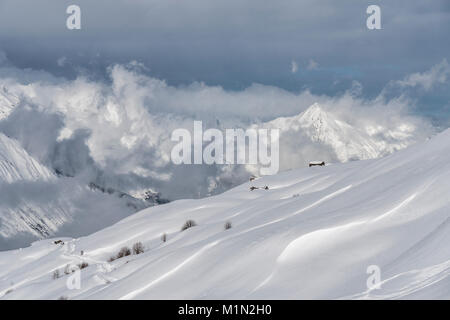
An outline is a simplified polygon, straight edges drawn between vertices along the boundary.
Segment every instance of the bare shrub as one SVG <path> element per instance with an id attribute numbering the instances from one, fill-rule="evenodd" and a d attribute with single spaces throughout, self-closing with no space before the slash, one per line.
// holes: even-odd
<path id="1" fill-rule="evenodd" d="M 80 270 L 81 270 L 89 266 L 89 265 L 88 263 L 83 261 L 83 262 L 77 265 Z"/>
<path id="2" fill-rule="evenodd" d="M 191 220 L 187 220 L 183 226 L 182 225 L 181 231 L 183 231 L 195 226 L 196 226 L 196 225 L 195 221 Z"/>
<path id="3" fill-rule="evenodd" d="M 66 296 L 61 296 L 57 299 L 60 300 L 68 300 L 68 297 Z"/>
<path id="4" fill-rule="evenodd" d="M 65 268 L 64 273 L 67 275 L 71 273 L 72 273 L 71 268 L 71 267 L 68 263 Z"/>
<path id="5" fill-rule="evenodd" d="M 111 256 L 108 260 L 108 262 L 112 262 L 116 260 L 116 256 Z"/>
<path id="6" fill-rule="evenodd" d="M 60 273 L 58 269 L 56 269 L 53 273 L 53 279 L 58 279 L 60 277 Z"/>
<path id="7" fill-rule="evenodd" d="M 127 247 L 122 247 L 118 253 L 116 257 L 117 259 L 127 256 L 131 255 L 131 250 Z"/>
<path id="8" fill-rule="evenodd" d="M 232 223 L 229 221 L 227 221 L 224 226 L 224 229 L 227 230 L 232 228 Z"/>
<path id="9" fill-rule="evenodd" d="M 133 254 L 137 254 L 136 255 L 144 252 L 144 247 L 142 243 L 140 242 L 135 242 L 137 243 L 133 244 L 132 251 L 133 249 Z"/>

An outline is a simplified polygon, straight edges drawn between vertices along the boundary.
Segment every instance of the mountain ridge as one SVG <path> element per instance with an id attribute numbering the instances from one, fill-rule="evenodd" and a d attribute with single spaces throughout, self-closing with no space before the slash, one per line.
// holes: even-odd
<path id="1" fill-rule="evenodd" d="M 82 180 L 69 177 L 58 176 L 34 158 L 20 146 L 19 142 L 0 133 L 0 248 L 3 249 L 25 244 L 33 239 L 40 239 L 55 235 L 62 229 L 67 231 L 68 226 L 89 221 L 94 221 L 102 227 L 138 210 L 153 204 L 149 202 L 145 202 L 114 190 L 108 192 L 84 184 Z M 100 223 L 100 219 L 105 219 L 105 214 L 97 213 L 98 217 L 90 218 L 86 216 L 100 209 L 104 210 L 108 203 L 110 204 L 111 217 L 106 217 L 105 224 Z M 71 234 L 83 234 L 83 232 L 71 230 Z M 96 230 L 87 226 L 86 229 Z"/>
<path id="2" fill-rule="evenodd" d="M 323 107 L 319 103 L 314 103 L 303 112 L 297 115 L 290 117 L 283 117 L 277 118 L 264 124 L 263 127 L 280 128 L 281 135 L 295 134 L 304 134 L 314 143 L 318 143 L 330 147 L 336 155 L 336 159 L 340 162 L 346 162 L 352 160 L 359 160 L 372 159 L 385 156 L 394 152 L 403 149 L 417 141 L 408 141 L 408 135 L 399 127 L 398 132 L 390 133 L 391 138 L 389 140 L 376 134 L 383 128 L 380 128 L 375 132 L 357 127 L 347 122 L 336 113 Z"/>

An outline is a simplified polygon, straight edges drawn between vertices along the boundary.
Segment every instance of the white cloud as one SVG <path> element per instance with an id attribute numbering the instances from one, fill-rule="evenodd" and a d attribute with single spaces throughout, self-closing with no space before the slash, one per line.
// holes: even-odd
<path id="1" fill-rule="evenodd" d="M 310 59 L 306 68 L 308 70 L 314 70 L 318 69 L 319 65 L 317 62 L 312 59 Z"/>
<path id="2" fill-rule="evenodd" d="M 291 63 L 291 73 L 297 73 L 298 69 L 298 64 L 297 62 L 293 60 Z"/>
<path id="3" fill-rule="evenodd" d="M 67 62 L 67 58 L 64 56 L 57 59 L 57 64 L 59 67 L 63 67 L 65 66 Z"/>
<path id="4" fill-rule="evenodd" d="M 244 167 L 188 166 L 174 166 L 170 160 L 170 152 L 174 144 L 170 139 L 171 132 L 179 127 L 192 130 L 193 120 L 202 120 L 206 127 L 235 128 L 244 128 L 280 117 L 291 117 L 297 115 L 316 102 L 346 122 L 362 130 L 370 127 L 373 134 L 386 135 L 383 139 L 388 143 L 394 138 L 389 133 L 397 133 L 399 127 L 412 128 L 407 137 L 408 144 L 421 139 L 429 132 L 428 122 L 416 117 L 408 116 L 408 108 L 411 102 L 404 98 L 387 100 L 382 96 L 368 100 L 358 97 L 360 85 L 356 84 L 344 94 L 334 97 L 314 95 L 307 90 L 294 93 L 276 87 L 255 84 L 241 91 L 228 91 L 218 86 L 210 86 L 200 83 L 177 87 L 171 86 L 164 81 L 141 73 L 142 66 L 135 63 L 131 65 L 114 65 L 109 68 L 110 83 L 96 82 L 83 77 L 71 81 L 37 74 L 28 81 L 24 70 L 16 70 L 7 78 L 0 78 L 0 86 L 8 87 L 8 92 L 22 98 L 8 118 L 0 122 L 0 130 L 19 140 L 29 152 L 48 165 L 73 175 L 82 175 L 89 179 L 125 191 L 129 190 L 148 189 L 161 191 L 165 197 L 173 198 L 202 196 L 210 192 L 210 185 L 217 185 L 219 191 L 246 180 L 249 172 Z M 290 132 L 282 138 L 280 149 L 282 155 L 281 170 L 303 165 L 307 155 L 337 161 L 336 156 L 330 148 L 310 142 L 300 133 L 296 134 Z"/>
<path id="5" fill-rule="evenodd" d="M 446 59 L 443 59 L 440 63 L 434 66 L 429 70 L 422 73 L 414 73 L 407 76 L 402 80 L 394 82 L 401 87 L 421 87 L 427 91 L 431 90 L 435 85 L 446 83 L 450 75 L 450 67 Z"/>

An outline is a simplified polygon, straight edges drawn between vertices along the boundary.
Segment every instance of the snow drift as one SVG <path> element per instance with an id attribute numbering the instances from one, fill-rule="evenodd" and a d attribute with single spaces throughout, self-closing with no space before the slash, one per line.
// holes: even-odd
<path id="1" fill-rule="evenodd" d="M 54 239 L 36 242 L 30 247 L 19 250 L 0 252 L 0 297 L 4 299 L 56 299 L 63 297 L 74 299 L 244 299 L 251 298 L 274 299 L 315 299 L 319 298 L 342 299 L 373 299 L 450 298 L 450 129 L 431 139 L 380 159 L 360 161 L 294 170 L 246 183 L 220 195 L 198 200 L 182 200 L 144 210 L 92 235 L 76 239 L 63 238 L 64 244 L 53 244 Z M 84 261 L 90 265 L 81 271 L 81 289 L 68 291 L 66 283 L 69 276 L 62 272 L 66 265 L 75 265 Z M 124 246 L 131 247 L 135 242 L 142 242 L 146 252 L 106 262 Z M 374 265 L 381 269 L 381 289 L 367 289 L 368 267 Z M 179 230 L 189 218 L 198 224 L 184 231 Z M 53 280 L 52 273 L 59 269 L 62 276 Z M 250 191 L 251 186 L 266 186 L 270 188 Z M 167 234 L 167 242 L 161 241 L 161 234 Z M 232 227 L 225 230 L 225 222 L 231 222 Z"/>

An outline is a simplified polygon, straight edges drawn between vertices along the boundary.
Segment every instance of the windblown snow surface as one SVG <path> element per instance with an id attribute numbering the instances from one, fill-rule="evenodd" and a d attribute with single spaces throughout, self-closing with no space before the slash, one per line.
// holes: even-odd
<path id="1" fill-rule="evenodd" d="M 450 129 L 429 140 L 380 159 L 360 161 L 294 170 L 246 183 L 217 196 L 196 200 L 181 200 L 144 210 L 92 235 L 76 239 L 64 238 L 65 245 L 55 245 L 52 240 L 37 241 L 30 247 L 19 250 L 0 252 L 0 297 L 4 299 L 57 299 L 61 297 L 72 299 L 214 299 L 218 298 L 231 299 L 299 299 L 407 299 L 420 298 L 450 299 Z M 67 264 L 77 264 L 84 261 L 90 265 L 81 271 L 81 289 L 68 290 L 65 283 L 69 277 L 62 272 Z M 118 252 L 121 247 L 129 246 L 140 240 L 145 246 L 145 253 L 120 258 L 108 264 L 107 259 Z M 377 265 L 381 271 L 381 289 L 367 289 L 367 267 Z M 198 225 L 184 231 L 179 230 L 187 219 L 193 219 Z M 58 269 L 63 276 L 53 281 L 52 273 Z M 269 190 L 260 189 L 249 191 L 250 186 L 269 186 Z M 232 229 L 224 230 L 225 221 L 232 222 Z M 167 242 L 162 242 L 160 236 L 167 233 Z"/>

